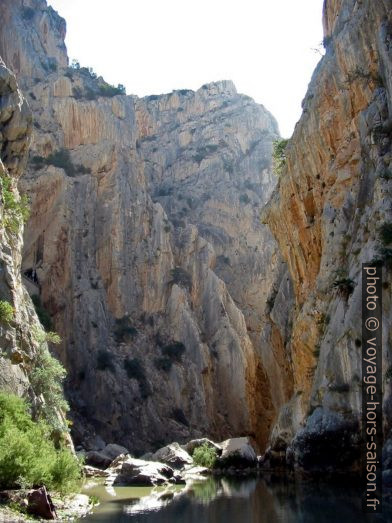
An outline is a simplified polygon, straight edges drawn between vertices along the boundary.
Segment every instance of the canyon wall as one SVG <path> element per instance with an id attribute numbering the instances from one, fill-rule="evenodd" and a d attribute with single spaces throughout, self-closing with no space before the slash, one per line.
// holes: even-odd
<path id="1" fill-rule="evenodd" d="M 385 438 L 389 437 L 391 418 L 390 282 L 391 248 L 380 226 L 392 224 L 390 200 L 392 107 L 391 1 L 329 0 L 324 5 L 325 54 L 314 73 L 303 103 L 303 114 L 286 149 L 286 165 L 277 183 L 271 167 L 272 142 L 279 136 L 276 122 L 266 109 L 238 92 L 230 80 L 207 84 L 196 91 L 184 89 L 163 95 L 127 96 L 84 67 L 69 66 L 64 42 L 66 22 L 42 0 L 4 1 L 0 6 L 1 18 L 6 21 L 0 37 L 0 53 L 25 92 L 34 118 L 32 145 L 28 165 L 20 181 L 20 189 L 31 197 L 31 216 L 25 230 L 23 262 L 24 282 L 49 313 L 53 327 L 64 339 L 57 352 L 68 371 L 66 390 L 72 407 L 73 437 L 88 449 L 103 446 L 102 440 L 120 442 L 139 453 L 170 441 L 205 435 L 216 439 L 245 434 L 254 436 L 262 451 L 268 443 L 270 459 L 306 468 L 358 465 L 361 382 L 361 263 L 376 260 L 384 265 L 383 364 Z"/>
<path id="2" fill-rule="evenodd" d="M 218 439 L 248 433 L 264 448 L 279 408 L 291 398 L 293 379 L 287 346 L 292 326 L 290 305 L 294 296 L 289 274 L 267 225 L 260 224 L 260 213 L 277 183 L 271 169 L 272 142 L 279 136 L 276 121 L 265 108 L 237 91 L 230 80 L 208 84 L 195 91 L 183 89 L 165 95 L 127 96 L 84 67 L 69 67 L 64 41 L 65 21 L 43 0 L 5 1 L 0 5 L 1 18 L 6 21 L 0 39 L 0 52 L 23 88 L 34 116 L 33 138 L 28 165 L 19 187 L 31 197 L 31 216 L 25 230 L 23 264 L 24 281 L 50 315 L 52 326 L 64 339 L 57 352 L 68 371 L 66 390 L 71 406 L 74 440 L 88 448 L 99 448 L 105 442 L 117 441 L 138 454 L 170 441 L 205 435 Z"/>
<path id="3" fill-rule="evenodd" d="M 389 435 L 391 419 L 391 302 L 390 251 L 387 238 L 381 236 L 380 226 L 392 223 L 391 205 L 392 55 L 392 1 L 329 0 L 325 2 L 323 18 L 326 51 L 314 74 L 303 102 L 303 113 L 286 150 L 286 166 L 271 200 L 263 214 L 263 221 L 270 226 L 290 271 L 295 295 L 293 330 L 289 345 L 292 361 L 294 393 L 290 401 L 282 408 L 271 438 L 272 447 L 282 459 L 303 467 L 323 467 L 327 464 L 347 466 L 357 463 L 361 404 L 361 264 L 374 260 L 384 264 L 383 305 L 383 367 L 385 438 Z"/>

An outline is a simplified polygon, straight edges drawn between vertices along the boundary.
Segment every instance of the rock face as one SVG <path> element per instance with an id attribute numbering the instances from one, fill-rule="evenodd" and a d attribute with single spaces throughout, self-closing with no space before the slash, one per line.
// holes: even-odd
<path id="1" fill-rule="evenodd" d="M 245 437 L 240 438 L 231 438 L 221 443 L 222 452 L 217 461 L 217 467 L 225 468 L 233 466 L 237 468 L 256 467 L 257 465 L 257 455 L 253 446 L 249 438 Z"/>
<path id="2" fill-rule="evenodd" d="M 194 462 L 192 458 L 187 451 L 180 447 L 179 443 L 172 443 L 160 449 L 153 454 L 152 460 L 168 464 L 175 469 L 181 469 L 186 465 L 190 465 Z"/>
<path id="3" fill-rule="evenodd" d="M 358 457 L 357 436 L 361 404 L 361 264 L 377 258 L 388 264 L 389 248 L 382 240 L 379 229 L 382 224 L 392 222 L 390 202 L 392 173 L 391 156 L 392 89 L 391 78 L 392 2 L 384 1 L 327 0 L 324 9 L 324 22 L 326 53 L 315 71 L 303 104 L 304 111 L 286 151 L 287 165 L 264 216 L 278 242 L 280 249 L 289 268 L 295 295 L 293 330 L 289 344 L 292 362 L 294 393 L 289 403 L 282 408 L 271 438 L 272 447 L 281 450 L 287 448 L 291 460 L 306 468 L 317 462 L 318 456 L 328 454 L 339 439 L 340 453 L 348 458 L 343 465 L 354 467 Z M 391 292 L 390 270 L 384 270 L 383 321 L 383 372 L 391 368 Z M 386 377 L 384 398 L 385 430 L 387 435 L 391 427 L 391 387 Z M 346 292 L 333 284 L 339 280 L 353 280 Z"/>
<path id="4" fill-rule="evenodd" d="M 391 430 L 391 244 L 379 234 L 380 225 L 392 226 L 390 202 L 392 105 L 391 0 L 327 0 L 323 9 L 326 53 L 315 72 L 303 103 L 303 114 L 286 151 L 287 161 L 276 190 L 271 168 L 271 147 L 279 132 L 272 116 L 226 81 L 204 85 L 198 91 L 183 90 L 141 98 L 127 96 L 85 68 L 70 68 L 64 44 L 65 23 L 43 0 L 4 0 L 0 5 L 3 23 L 0 52 L 24 89 L 34 116 L 33 146 L 19 187 L 32 196 L 32 214 L 26 230 L 23 269 L 31 293 L 39 295 L 63 341 L 58 353 L 69 372 L 67 388 L 74 419 L 74 438 L 91 451 L 95 442 L 117 441 L 134 452 L 153 450 L 169 442 L 207 436 L 219 441 L 232 436 L 254 435 L 262 451 L 270 439 L 269 459 L 308 468 L 326 468 L 318 458 L 333 453 L 338 441 L 345 468 L 357 464 L 361 361 L 361 264 L 374 258 L 384 263 L 384 334 L 383 363 L 385 375 L 384 415 L 386 436 Z M 2 231 L 2 295 L 13 304 L 20 331 L 10 324 L 0 326 L 8 357 L 2 359 L 1 388 L 28 389 L 26 372 L 31 344 L 29 322 L 35 315 L 20 280 L 20 229 L 12 238 Z M 3 161 L 13 180 L 21 175 L 30 125 L 24 120 L 25 106 L 9 71 L 1 73 Z"/>
<path id="5" fill-rule="evenodd" d="M 122 486 L 154 486 L 164 484 L 174 477 L 174 472 L 172 468 L 165 464 L 157 462 L 151 462 L 133 458 L 129 456 L 120 456 L 113 464 L 110 469 L 110 471 L 113 475 L 113 479 L 112 484 Z"/>
<path id="6" fill-rule="evenodd" d="M 0 320 L 0 390 L 22 395 L 33 395 L 28 377 L 29 371 L 38 345 L 32 335 L 32 328 L 39 325 L 30 297 L 21 282 L 22 244 L 22 234 L 23 226 L 21 217 L 16 209 L 19 198 L 16 183 L 26 163 L 26 157 L 30 139 L 32 124 L 31 114 L 24 98 L 17 85 L 15 77 L 10 70 L 5 67 L 4 62 L 0 58 L 0 173 L 1 187 L 0 226 L 0 298 L 2 305 L 7 304 L 11 313 L 9 319 L 5 316 L 2 309 Z"/>
<path id="7" fill-rule="evenodd" d="M 253 434 L 263 449 L 278 410 L 292 394 L 292 374 L 285 347 L 291 331 L 290 312 L 292 285 L 269 229 L 258 218 L 276 183 L 271 170 L 272 141 L 279 135 L 276 122 L 264 107 L 237 93 L 231 81 L 203 85 L 198 91 L 181 90 L 165 95 L 141 98 L 123 95 L 85 68 L 69 68 L 64 43 L 65 23 L 43 0 L 3 1 L 0 10 L 8 25 L 0 40 L 0 51 L 14 70 L 29 99 L 34 117 L 33 145 L 26 174 L 19 185 L 32 196 L 32 214 L 26 230 L 23 269 L 30 282 L 31 292 L 39 295 L 63 341 L 58 353 L 68 372 L 67 390 L 74 418 L 73 435 L 78 444 L 99 435 L 107 441 L 117 441 L 136 453 L 155 449 L 165 443 L 209 435 L 217 441 L 234 435 Z"/>

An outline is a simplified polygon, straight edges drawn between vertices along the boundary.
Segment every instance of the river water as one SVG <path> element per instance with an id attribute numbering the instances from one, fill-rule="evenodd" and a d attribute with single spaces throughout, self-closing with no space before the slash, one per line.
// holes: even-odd
<path id="1" fill-rule="evenodd" d="M 108 488 L 98 484 L 87 484 L 84 493 L 98 497 L 101 502 L 89 516 L 80 520 L 80 523 L 260 523 L 336 523 L 385 522 L 392 522 L 392 509 L 384 503 L 383 515 L 377 516 L 368 516 L 362 512 L 359 490 L 347 483 L 334 486 L 318 485 L 257 478 L 242 480 L 235 480 L 228 478 L 210 478 L 201 482 L 196 482 L 184 488 L 178 486 L 153 488 L 139 487 L 124 487 Z"/>

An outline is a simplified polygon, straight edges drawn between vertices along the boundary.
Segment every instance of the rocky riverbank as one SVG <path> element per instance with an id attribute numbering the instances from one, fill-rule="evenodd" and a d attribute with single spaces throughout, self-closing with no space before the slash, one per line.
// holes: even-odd
<path id="1" fill-rule="evenodd" d="M 178 485 L 188 486 L 193 482 L 207 479 L 210 474 L 240 476 L 257 473 L 260 463 L 255 443 L 248 437 L 232 438 L 218 444 L 206 438 L 194 440 L 182 445 L 175 442 L 159 449 L 154 453 L 149 453 L 138 458 L 133 457 L 124 447 L 114 444 L 107 445 L 101 450 L 85 452 L 79 450 L 79 455 L 85 460 L 84 475 L 87 483 L 93 481 L 104 481 L 105 487 L 126 486 L 141 486 L 148 487 Z M 44 486 L 38 489 L 9 490 L 0 492 L 0 504 L 4 505 L 0 510 L 0 516 L 5 521 L 25 521 L 24 514 L 41 519 L 63 521 L 84 517 L 93 507 L 93 502 L 88 496 L 81 494 L 60 498 L 47 492 Z M 206 467 L 199 464 L 204 461 L 207 465 L 207 459 L 211 459 Z"/>

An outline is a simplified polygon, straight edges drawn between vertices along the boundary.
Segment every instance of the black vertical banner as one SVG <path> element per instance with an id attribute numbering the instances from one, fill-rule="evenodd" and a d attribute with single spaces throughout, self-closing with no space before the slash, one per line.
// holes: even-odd
<path id="1" fill-rule="evenodd" d="M 362 478 L 363 512 L 368 513 L 382 513 L 382 446 L 383 442 L 382 427 L 382 266 L 373 264 L 362 264 L 362 431 L 363 435 L 362 452 Z"/>

